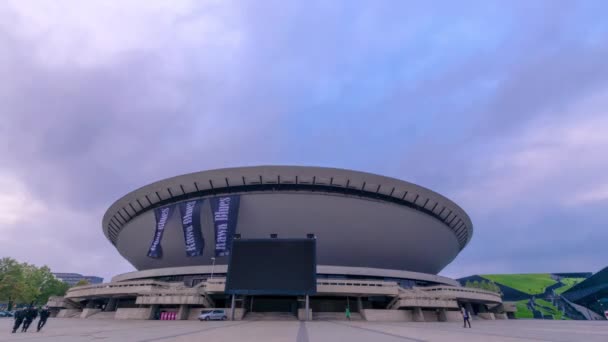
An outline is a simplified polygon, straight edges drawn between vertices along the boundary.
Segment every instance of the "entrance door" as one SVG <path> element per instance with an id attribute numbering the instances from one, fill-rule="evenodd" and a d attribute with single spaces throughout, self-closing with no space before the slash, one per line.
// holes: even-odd
<path id="1" fill-rule="evenodd" d="M 250 300 L 252 301 L 251 310 L 253 312 L 288 312 L 297 315 L 297 311 L 298 307 L 297 297 L 285 296 L 253 296 Z"/>

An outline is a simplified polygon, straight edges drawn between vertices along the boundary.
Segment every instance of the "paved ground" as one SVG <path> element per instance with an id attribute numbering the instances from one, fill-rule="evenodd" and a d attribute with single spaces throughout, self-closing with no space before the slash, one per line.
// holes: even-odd
<path id="1" fill-rule="evenodd" d="M 368 341 L 378 342 L 399 341 L 455 341 L 477 342 L 500 341 L 583 341 L 587 342 L 608 341 L 608 322 L 519 320 L 501 321 L 473 321 L 473 329 L 463 329 L 459 323 L 389 323 L 367 322 L 319 321 L 310 322 L 284 321 L 200 322 L 196 321 L 118 321 L 110 320 L 50 319 L 42 332 L 36 333 L 34 328 L 31 332 L 11 334 L 12 319 L 0 318 L 0 341 L 45 341 L 60 342 L 93 341 L 123 342 L 172 341 L 290 341 L 298 342 L 315 341 L 347 342 Z"/>

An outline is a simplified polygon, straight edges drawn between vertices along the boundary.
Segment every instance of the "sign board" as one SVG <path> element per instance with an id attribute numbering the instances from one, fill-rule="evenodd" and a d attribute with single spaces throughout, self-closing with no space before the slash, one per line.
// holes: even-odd
<path id="1" fill-rule="evenodd" d="M 316 239 L 312 238 L 302 239 L 284 239 L 272 238 L 270 239 L 237 239 L 233 240 L 227 276 L 225 292 L 229 294 L 248 295 L 311 295 L 316 294 Z"/>

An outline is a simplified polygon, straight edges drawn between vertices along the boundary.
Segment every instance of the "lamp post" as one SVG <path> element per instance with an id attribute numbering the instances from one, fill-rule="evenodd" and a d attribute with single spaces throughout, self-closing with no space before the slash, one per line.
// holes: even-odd
<path id="1" fill-rule="evenodd" d="M 212 266 L 211 275 L 210 279 L 213 279 L 214 269 L 216 258 L 214 257 L 211 258 L 212 262 Z"/>

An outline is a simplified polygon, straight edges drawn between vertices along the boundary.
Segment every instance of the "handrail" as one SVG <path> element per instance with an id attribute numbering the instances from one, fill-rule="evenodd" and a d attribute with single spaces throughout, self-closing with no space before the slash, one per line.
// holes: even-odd
<path id="1" fill-rule="evenodd" d="M 416 287 L 417 289 L 430 292 L 435 291 L 439 291 L 460 292 L 464 292 L 484 294 L 496 296 L 501 297 L 500 293 L 492 291 L 482 289 L 462 287 L 456 287 L 434 286 L 430 286 L 428 287 Z"/>
<path id="2" fill-rule="evenodd" d="M 88 285 L 78 286 L 68 289 L 67 293 L 68 292 L 76 291 L 97 289 L 115 287 L 124 287 L 145 286 L 168 287 L 172 286 L 169 283 L 152 280 L 143 280 L 141 281 L 129 281 L 110 283 L 97 284 L 93 285 Z"/>
<path id="3" fill-rule="evenodd" d="M 320 280 L 317 280 L 317 285 L 330 286 L 349 286 L 372 287 L 399 287 L 397 282 L 380 281 L 370 280 L 358 280 L 336 279 L 324 279 Z M 225 278 L 219 278 L 215 279 L 207 279 L 207 287 L 210 285 L 225 285 L 226 281 Z"/>

